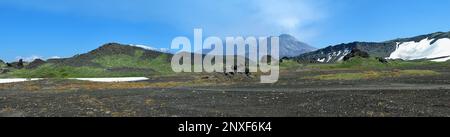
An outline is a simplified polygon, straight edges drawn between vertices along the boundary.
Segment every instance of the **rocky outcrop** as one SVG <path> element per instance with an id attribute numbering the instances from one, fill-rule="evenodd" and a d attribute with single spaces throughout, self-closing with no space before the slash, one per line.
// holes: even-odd
<path id="1" fill-rule="evenodd" d="M 35 60 L 28 64 L 25 68 L 26 69 L 34 69 L 39 67 L 40 66 L 45 64 L 46 62 L 44 60 L 40 59 L 35 59 Z"/>
<path id="2" fill-rule="evenodd" d="M 13 68 L 17 69 L 21 69 L 24 68 L 24 63 L 22 59 L 21 58 L 18 62 L 8 63 L 7 62 L 7 66 Z"/>
<path id="3" fill-rule="evenodd" d="M 344 56 L 343 60 L 346 61 L 350 59 L 355 57 L 368 58 L 370 57 L 368 53 L 355 48 L 356 49 L 353 49 L 350 53 L 345 56 Z"/>

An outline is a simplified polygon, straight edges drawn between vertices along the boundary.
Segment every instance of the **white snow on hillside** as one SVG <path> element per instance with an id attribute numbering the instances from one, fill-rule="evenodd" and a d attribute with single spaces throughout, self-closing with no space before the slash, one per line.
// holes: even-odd
<path id="1" fill-rule="evenodd" d="M 450 59 L 450 47 L 450 40 L 449 38 L 445 38 L 439 39 L 435 42 L 432 45 L 431 42 L 435 40 L 434 39 L 430 39 L 426 38 L 428 39 L 424 39 L 419 42 L 413 42 L 415 41 L 401 43 L 397 43 L 397 47 L 395 51 L 390 55 L 389 59 L 398 59 L 409 60 L 424 59 L 428 59 L 439 58 L 441 59 L 436 59 L 431 61 L 441 62 L 446 61 Z M 444 57 L 445 58 L 440 58 L 440 57 Z"/>
<path id="2" fill-rule="evenodd" d="M 316 60 L 319 62 L 320 62 L 324 63 L 326 58 L 322 58 L 321 60 L 320 58 Z"/>
<path id="3" fill-rule="evenodd" d="M 341 61 L 345 58 L 344 57 L 351 53 L 351 50 L 347 49 L 343 51 L 342 55 L 340 54 L 339 53 L 337 57 L 339 57 L 337 61 Z M 341 53 L 341 51 L 338 52 Z"/>
<path id="4" fill-rule="evenodd" d="M 318 58 L 317 61 L 323 63 L 328 63 L 332 61 L 342 61 L 344 57 L 350 53 L 351 51 L 352 50 L 344 49 L 346 50 L 342 50 L 331 52 L 327 54 L 326 53 L 327 57 L 323 58 Z M 324 54 L 323 51 L 322 54 Z"/>
<path id="5" fill-rule="evenodd" d="M 163 52 L 167 52 L 170 50 L 166 48 L 158 48 L 160 49 L 149 46 L 143 45 L 139 45 L 129 44 L 130 46 L 139 47 L 144 49 L 156 51 Z"/>

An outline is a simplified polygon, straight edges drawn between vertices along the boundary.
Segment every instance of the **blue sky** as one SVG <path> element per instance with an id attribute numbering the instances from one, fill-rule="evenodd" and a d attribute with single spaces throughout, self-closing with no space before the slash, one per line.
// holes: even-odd
<path id="1" fill-rule="evenodd" d="M 450 31 L 450 0 L 305 0 L 166 0 L 0 0 L 0 59 L 11 61 L 21 58 L 49 58 L 54 56 L 69 57 L 75 54 L 87 52 L 107 42 L 118 42 L 128 44 L 140 44 L 160 48 L 169 48 L 172 39 L 178 36 L 193 36 L 193 28 L 203 28 L 204 36 L 258 36 L 279 35 L 285 33 L 292 34 L 302 41 L 319 48 L 341 43 L 356 41 L 382 41 L 402 37 L 407 37 L 439 31 Z"/>

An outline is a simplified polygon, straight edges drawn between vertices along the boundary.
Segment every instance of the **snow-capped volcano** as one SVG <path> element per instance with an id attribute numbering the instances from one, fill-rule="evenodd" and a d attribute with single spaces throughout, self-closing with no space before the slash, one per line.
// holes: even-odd
<path id="1" fill-rule="evenodd" d="M 450 59 L 450 40 L 449 38 L 435 39 L 431 39 L 427 38 L 417 42 L 413 41 L 401 43 L 397 43 L 397 47 L 395 51 L 390 55 L 389 59 L 400 59 L 407 60 L 428 59 L 432 59 L 432 61 L 443 62 L 441 61 L 446 61 Z"/>

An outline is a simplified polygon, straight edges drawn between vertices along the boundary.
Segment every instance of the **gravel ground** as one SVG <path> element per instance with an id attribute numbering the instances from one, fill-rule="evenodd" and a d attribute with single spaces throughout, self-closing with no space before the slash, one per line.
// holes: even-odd
<path id="1" fill-rule="evenodd" d="M 11 91 L 0 91 L 0 116 L 27 117 L 66 117 L 79 116 L 86 117 L 109 116 L 120 117 L 124 116 L 153 117 L 220 116 L 236 116 L 240 117 L 255 116 L 291 117 L 304 116 L 423 116 L 450 116 L 450 90 L 441 88 L 431 89 L 409 89 L 405 90 L 393 89 L 376 90 L 372 89 L 344 90 L 323 90 L 319 89 L 311 90 L 282 89 L 271 91 L 257 91 L 233 89 L 224 90 L 210 89 L 193 89 L 189 88 L 183 89 L 143 89 L 92 91 L 79 91 L 55 93 Z"/>
<path id="2" fill-rule="evenodd" d="M 277 84 L 257 84 L 249 82 L 237 82 L 237 84 L 184 87 L 124 89 L 106 89 L 102 90 L 88 89 L 77 89 L 57 91 L 49 90 L 28 91 L 17 88 L 28 84 L 15 85 L 13 90 L 0 90 L 0 116 L 5 117 L 140 117 L 185 117 L 189 116 L 202 117 L 227 117 L 231 116 L 244 117 L 307 117 L 312 116 L 337 117 L 431 117 L 450 117 L 450 74 L 444 70 L 440 70 L 441 75 L 424 77 L 407 77 L 383 79 L 345 81 L 331 81 L 309 80 L 297 78 L 302 75 L 308 75 L 303 72 L 284 74 Z M 53 85 L 51 81 L 44 81 L 49 86 Z"/>

